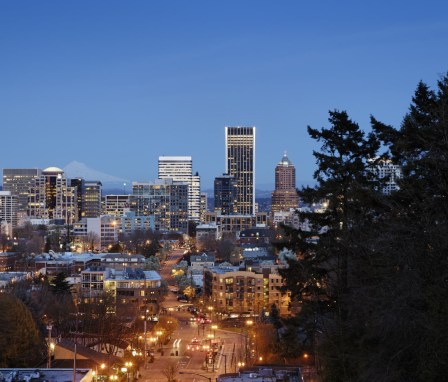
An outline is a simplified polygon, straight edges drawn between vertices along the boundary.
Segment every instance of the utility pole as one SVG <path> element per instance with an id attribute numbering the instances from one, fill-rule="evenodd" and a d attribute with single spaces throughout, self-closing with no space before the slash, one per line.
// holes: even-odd
<path id="1" fill-rule="evenodd" d="M 47 368 L 51 368 L 51 354 L 52 346 L 51 348 L 52 342 L 51 332 L 52 330 L 52 325 L 51 323 L 47 325 L 47 330 L 49 331 L 49 335 L 47 343 L 48 352 L 47 359 Z"/>
<path id="2" fill-rule="evenodd" d="M 146 370 L 147 366 L 147 317 L 148 309 L 145 309 L 144 324 L 144 367 Z"/>
<path id="3" fill-rule="evenodd" d="M 76 382 L 76 368 L 77 348 L 77 341 L 78 321 L 78 316 L 83 313 L 79 313 L 78 308 L 76 305 L 76 313 L 71 313 L 76 316 L 74 338 L 74 354 L 73 369 L 73 373 L 72 382 Z"/>

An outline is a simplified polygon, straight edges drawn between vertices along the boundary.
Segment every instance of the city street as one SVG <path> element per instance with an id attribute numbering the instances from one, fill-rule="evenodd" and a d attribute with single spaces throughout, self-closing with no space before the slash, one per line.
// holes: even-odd
<path id="1" fill-rule="evenodd" d="M 219 328 L 219 322 L 213 322 L 206 324 L 202 324 L 193 319 L 193 315 L 187 310 L 191 304 L 180 303 L 177 299 L 178 295 L 170 290 L 176 288 L 171 270 L 183 255 L 184 249 L 177 249 L 170 252 L 161 268 L 160 273 L 164 279 L 168 281 L 169 291 L 162 305 L 167 316 L 175 318 L 179 321 L 179 326 L 168 343 L 163 346 L 163 354 L 157 351 L 153 362 L 140 369 L 140 379 L 144 382 L 166 382 L 167 378 L 164 373 L 171 365 L 177 370 L 176 377 L 179 382 L 197 382 L 209 379 L 214 382 L 217 375 L 227 373 L 238 372 L 238 362 L 248 361 L 244 358 L 247 342 L 246 334 L 243 329 L 230 330 Z M 212 340 L 219 344 L 214 362 L 206 362 L 207 351 L 203 350 L 190 351 L 186 348 L 194 338 L 203 343 L 210 345 Z M 306 369 L 304 373 L 305 382 L 314 382 L 318 380 L 312 370 Z M 212 329 L 212 325 L 217 325 L 216 329 Z"/>
<path id="2" fill-rule="evenodd" d="M 193 315 L 186 309 L 191 305 L 177 302 L 177 294 L 169 291 L 162 305 L 168 316 L 176 318 L 179 322 L 179 328 L 175 332 L 168 344 L 163 346 L 163 356 L 160 351 L 155 353 L 154 362 L 150 363 L 140 369 L 141 379 L 145 382 L 160 382 L 168 380 L 163 371 L 174 364 L 180 373 L 177 377 L 179 381 L 198 381 L 210 378 L 214 381 L 216 376 L 225 372 L 236 372 L 237 354 L 242 354 L 245 339 L 242 334 L 219 329 L 212 330 L 212 323 L 202 324 L 192 321 Z M 171 270 L 184 254 L 184 249 L 176 249 L 170 252 L 160 270 L 161 276 L 168 282 L 170 290 L 176 288 Z M 214 340 L 219 343 L 218 353 L 215 358 L 215 363 L 212 362 L 206 365 L 206 351 L 202 350 L 188 351 L 187 346 L 193 339 L 197 339 L 202 343 L 211 344 L 211 335 L 215 336 Z"/>

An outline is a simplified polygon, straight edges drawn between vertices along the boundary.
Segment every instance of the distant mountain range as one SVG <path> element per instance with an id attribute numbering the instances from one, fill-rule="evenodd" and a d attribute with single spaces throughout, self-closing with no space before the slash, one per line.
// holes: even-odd
<path id="1" fill-rule="evenodd" d="M 72 178 L 81 177 L 86 180 L 98 180 L 102 182 L 104 194 L 122 194 L 124 190 L 123 184 L 127 182 L 126 192 L 129 193 L 131 189 L 131 180 L 121 178 L 98 171 L 89 167 L 84 163 L 76 161 L 73 161 L 63 168 L 66 178 Z M 256 189 L 256 196 L 260 198 L 265 198 L 270 197 L 273 189 L 273 185 L 267 184 L 260 184 L 260 189 Z M 211 196 L 213 195 L 213 190 L 205 190 L 204 192 Z"/>
<path id="2" fill-rule="evenodd" d="M 77 161 L 73 161 L 63 168 L 66 178 L 72 178 L 81 177 L 86 180 L 97 180 L 101 181 L 103 185 L 113 185 L 117 186 L 129 182 L 129 180 L 110 175 L 93 169 L 89 167 L 85 164 Z"/>
<path id="3" fill-rule="evenodd" d="M 66 178 L 74 178 L 81 177 L 86 180 L 96 180 L 101 181 L 103 188 L 103 192 L 106 194 L 122 194 L 123 192 L 130 193 L 132 188 L 132 180 L 122 178 L 118 177 L 98 171 L 89 167 L 84 163 L 76 161 L 72 161 L 63 168 Z M 257 184 L 256 195 L 257 198 L 270 198 L 271 194 L 274 189 L 274 185 L 269 183 L 262 184 Z M 206 189 L 201 192 L 207 193 L 209 197 L 213 197 L 213 189 Z M 301 185 L 313 183 L 313 182 L 298 181 Z M 126 182 L 126 188 L 124 185 Z"/>
<path id="4" fill-rule="evenodd" d="M 122 178 L 118 177 L 98 171 L 89 167 L 84 163 L 76 161 L 72 161 L 63 168 L 66 178 L 75 178 L 80 177 L 84 179 L 93 181 L 97 180 L 102 182 L 103 188 L 103 192 L 106 194 L 117 194 L 130 193 L 132 188 L 132 180 Z M 271 194 L 274 189 L 274 185 L 269 183 L 262 184 L 258 183 L 256 190 L 256 198 L 270 198 Z M 314 181 L 302 181 L 298 180 L 299 186 L 300 189 L 302 185 L 307 185 L 314 186 Z M 210 197 L 213 197 L 214 190 L 212 189 L 201 190 Z M 0 191 L 2 188 L 1 183 L 0 185 Z M 123 186 L 125 182 L 127 186 Z"/>

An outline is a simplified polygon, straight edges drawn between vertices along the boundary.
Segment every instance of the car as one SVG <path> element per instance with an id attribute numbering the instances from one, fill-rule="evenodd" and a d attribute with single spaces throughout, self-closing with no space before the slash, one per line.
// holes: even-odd
<path id="1" fill-rule="evenodd" d="M 195 338 L 194 337 L 188 345 L 187 343 L 187 350 L 193 351 L 197 351 L 201 350 L 201 341 Z"/>

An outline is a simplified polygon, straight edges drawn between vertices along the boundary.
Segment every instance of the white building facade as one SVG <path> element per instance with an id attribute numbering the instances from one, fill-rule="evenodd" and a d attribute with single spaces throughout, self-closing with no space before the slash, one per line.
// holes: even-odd
<path id="1" fill-rule="evenodd" d="M 18 200 L 17 196 L 13 195 L 10 191 L 0 191 L 0 224 L 2 225 L 2 229 L 1 234 L 5 233 L 10 236 L 12 236 L 12 229 L 16 227 L 17 225 Z"/>
<path id="2" fill-rule="evenodd" d="M 166 179 L 170 178 L 177 182 L 183 182 L 188 183 L 188 216 L 189 220 L 198 221 L 200 220 L 201 197 L 200 192 L 200 177 L 197 173 L 193 174 L 192 156 L 159 156 L 158 163 L 158 179 Z"/>

